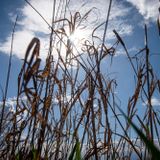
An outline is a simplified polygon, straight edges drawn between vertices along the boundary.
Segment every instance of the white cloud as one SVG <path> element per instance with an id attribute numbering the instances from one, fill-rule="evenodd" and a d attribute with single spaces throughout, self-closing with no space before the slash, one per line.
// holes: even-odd
<path id="1" fill-rule="evenodd" d="M 25 7 L 21 9 L 23 17 L 25 17 L 18 23 L 24 27 L 22 28 L 29 30 L 37 32 L 37 31 L 40 32 L 48 34 L 49 33 L 49 29 L 48 26 L 40 16 L 27 4 L 23 6 Z M 31 3 L 46 20 L 49 24 L 51 24 L 52 10 L 52 1 L 50 0 L 34 0 L 30 0 Z"/>
<path id="2" fill-rule="evenodd" d="M 160 106 L 160 99 L 159 99 L 155 97 L 154 96 L 151 100 L 152 107 L 153 106 Z M 146 100 L 143 104 L 143 106 L 146 106 L 148 103 Z"/>
<path id="3" fill-rule="evenodd" d="M 8 112 L 14 112 L 15 110 L 15 105 L 17 104 L 16 101 L 16 97 L 12 97 L 14 98 L 10 98 L 6 99 L 5 106 L 6 104 L 6 112 L 10 111 Z M 3 103 L 4 102 L 0 101 L 0 105 L 3 105 Z"/>
<path id="4" fill-rule="evenodd" d="M 15 97 L 11 97 L 13 98 L 8 98 L 5 103 L 7 104 L 5 105 L 14 106 L 16 103 L 17 98 Z M 4 104 L 3 103 L 3 101 L 0 101 L 0 105 Z"/>
<path id="5" fill-rule="evenodd" d="M 126 56 L 126 52 L 125 52 L 124 48 L 119 48 L 116 52 L 115 57 L 120 56 Z M 138 51 L 139 50 L 135 47 L 133 47 L 129 49 L 128 50 L 129 53 L 134 53 L 132 52 L 137 53 Z"/>
<path id="6" fill-rule="evenodd" d="M 151 21 L 149 20 L 154 21 L 157 19 L 158 15 L 158 11 L 159 5 L 160 5 L 158 0 L 126 0 L 135 6 L 138 10 L 141 15 L 143 16 L 146 21 Z"/>
<path id="7" fill-rule="evenodd" d="M 17 57 L 20 58 L 24 58 L 24 56 L 27 46 L 31 40 L 34 36 L 34 33 L 30 31 L 24 30 L 20 30 L 16 32 L 14 38 L 13 49 L 13 53 L 16 54 Z M 11 40 L 11 36 L 9 36 L 6 40 L 6 42 L 4 43 L 0 43 L 0 50 L 6 53 L 9 53 L 10 52 Z"/>
<path id="8" fill-rule="evenodd" d="M 7 98 L 5 102 L 5 112 L 6 114 L 10 113 L 11 114 L 16 112 L 17 98 L 18 97 L 9 97 L 11 98 Z M 22 121 L 22 120 L 26 119 L 27 114 L 27 110 L 24 110 L 21 114 L 17 115 L 17 118 L 20 124 Z M 20 101 L 27 102 L 27 97 L 25 96 L 21 96 L 23 97 L 19 97 L 19 103 Z M 2 101 L 0 101 L 0 105 L 3 105 L 4 102 Z M 0 111 L 1 113 L 1 108 Z"/>
<path id="9" fill-rule="evenodd" d="M 22 17 L 18 22 L 18 26 L 20 26 L 15 33 L 14 42 L 13 54 L 17 56 L 19 58 L 24 58 L 24 55 L 27 47 L 32 38 L 37 35 L 41 42 L 41 51 L 40 55 L 44 60 L 47 54 L 50 30 L 48 26 L 38 14 L 27 4 L 26 3 L 22 9 L 21 8 Z M 90 1 L 84 0 L 80 0 L 76 2 L 72 0 L 70 2 L 69 10 L 70 9 L 72 13 L 79 11 L 83 14 L 93 7 L 94 7 L 98 8 L 94 10 L 93 11 L 88 17 L 88 21 L 85 21 L 85 25 L 87 26 L 88 33 L 95 27 L 95 23 L 97 25 L 105 21 L 109 3 L 109 1 L 101 0 L 97 2 L 97 0 L 88 0 Z M 129 13 L 130 9 L 131 8 L 126 8 L 126 6 L 121 2 L 113 1 L 114 3 L 113 2 L 111 13 L 109 26 L 108 30 L 107 35 L 108 40 L 113 39 L 114 36 L 112 32 L 113 29 L 117 29 L 118 32 L 122 35 L 128 35 L 132 34 L 133 30 L 133 26 L 132 26 L 122 19 Z M 38 0 L 40 1 L 34 0 L 30 0 L 30 2 L 43 16 L 47 21 L 50 25 L 51 24 L 52 18 L 52 11 L 53 1 L 51 0 Z M 0 51 L 9 54 L 10 48 L 11 39 L 11 35 L 9 35 L 3 43 L 0 43 Z M 65 5 L 60 1 L 57 1 L 56 19 L 62 18 Z M 99 34 L 97 35 L 102 37 L 103 33 L 104 26 L 95 34 Z M 12 21 L 13 21 L 13 14 L 10 13 Z M 55 25 L 56 29 L 57 28 L 61 26 Z M 69 12 L 67 13 L 68 17 L 70 17 Z M 84 7 L 81 6 L 85 3 L 87 4 L 83 6 Z"/>

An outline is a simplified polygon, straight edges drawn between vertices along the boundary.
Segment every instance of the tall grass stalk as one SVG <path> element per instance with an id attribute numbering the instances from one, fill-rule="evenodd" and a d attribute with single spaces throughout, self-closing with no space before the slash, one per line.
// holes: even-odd
<path id="1" fill-rule="evenodd" d="M 159 138 L 160 118 L 158 113 L 152 105 L 152 99 L 155 93 L 160 93 L 160 82 L 155 74 L 149 59 L 149 49 L 147 32 L 147 28 L 145 25 L 145 43 L 142 50 L 136 54 L 133 59 L 130 54 L 124 41 L 115 29 L 113 32 L 116 36 L 115 42 L 109 48 L 105 43 L 110 14 L 112 7 L 112 0 L 109 1 L 109 8 L 107 14 L 106 22 L 96 27 L 92 30 L 91 39 L 87 39 L 81 42 L 83 47 L 80 50 L 69 38 L 87 19 L 90 13 L 94 10 L 92 9 L 82 15 L 78 10 L 76 13 L 71 13 L 69 6 L 69 1 L 53 1 L 53 7 L 52 24 L 49 24 L 46 20 L 29 1 L 25 0 L 28 5 L 43 19 L 50 29 L 49 46 L 47 57 L 44 62 L 40 59 L 40 40 L 34 37 L 28 45 L 20 72 L 17 78 L 18 87 L 16 104 L 14 112 L 11 115 L 10 112 L 5 113 L 4 109 L 6 105 L 8 87 L 10 75 L 12 52 L 12 47 L 10 57 L 5 91 L 0 120 L 0 159 L 22 159 L 26 160 L 59 159 L 86 159 L 109 159 L 133 159 L 134 156 L 141 160 L 146 159 L 156 159 L 159 154 L 159 148 L 154 144 L 157 137 L 160 146 Z M 118 45 L 122 46 L 136 77 L 136 84 L 132 95 L 129 99 L 126 107 L 120 106 L 118 97 L 115 93 L 117 85 L 116 79 L 110 77 L 107 73 L 102 71 L 102 63 L 106 60 L 110 59 L 114 60 L 114 55 L 116 55 Z M 138 115 L 139 102 L 147 102 L 143 115 Z M 96 32 L 101 25 L 105 25 L 103 36 L 101 37 L 96 36 Z M 133 140 L 131 133 L 134 129 L 136 137 Z M 97 38 L 101 42 L 97 45 Z M 12 45 L 14 37 L 12 35 Z M 12 34 L 14 35 L 15 26 Z M 69 17 L 66 16 L 69 11 Z M 42 62 L 45 66 L 42 68 Z M 56 8 L 57 4 L 59 9 Z M 121 107 L 124 107 L 123 111 Z"/>

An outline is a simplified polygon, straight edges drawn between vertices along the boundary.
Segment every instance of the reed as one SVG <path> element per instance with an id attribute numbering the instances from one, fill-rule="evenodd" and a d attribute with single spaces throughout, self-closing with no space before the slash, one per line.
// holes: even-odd
<path id="1" fill-rule="evenodd" d="M 133 159 L 133 154 L 139 159 L 158 159 L 160 153 L 159 149 L 154 143 L 156 138 L 160 146 L 159 134 L 160 120 L 159 114 L 152 105 L 151 100 L 155 92 L 160 93 L 160 81 L 156 76 L 150 63 L 147 30 L 147 26 L 145 26 L 145 35 L 146 39 L 145 46 L 139 53 L 135 54 L 136 63 L 132 57 L 131 57 L 123 40 L 116 30 L 112 30 L 116 36 L 115 43 L 109 48 L 104 44 L 112 4 L 111 0 L 107 17 L 103 37 L 96 37 L 95 33 L 99 26 L 95 27 L 92 33 L 92 38 L 84 41 L 82 49 L 83 53 L 79 52 L 76 46 L 70 41 L 69 37 L 87 18 L 92 11 L 92 9 L 82 15 L 78 12 L 70 14 L 70 18 L 66 18 L 66 11 L 61 19 L 56 20 L 55 6 L 56 0 L 53 4 L 53 13 L 51 26 L 36 9 L 35 7 L 26 0 L 26 1 L 42 18 L 47 24 L 51 30 L 48 55 L 43 69 L 40 68 L 42 61 L 40 57 L 40 40 L 34 36 L 27 48 L 20 72 L 17 78 L 18 88 L 15 112 L 11 114 L 5 112 L 7 94 L 9 79 L 9 72 L 6 83 L 7 83 L 3 104 L 1 109 L 0 130 L 0 159 L 26 160 L 59 159 L 79 160 L 96 159 L 120 159 Z M 123 47 L 136 78 L 136 85 L 132 96 L 128 100 L 127 111 L 122 110 L 114 91 L 117 85 L 116 79 L 113 79 L 101 71 L 102 63 L 104 59 L 114 58 L 119 44 Z M 138 115 L 137 111 L 139 107 L 138 101 L 143 101 L 147 98 L 147 107 L 145 108 L 144 115 Z M 135 130 L 137 136 L 134 141 L 130 135 L 130 130 Z M 96 44 L 94 40 L 95 38 L 101 41 L 101 44 Z M 11 62 L 11 53 L 8 70 L 10 73 Z M 144 56 L 139 56 L 142 52 L 147 54 Z M 67 27 L 69 30 L 69 36 L 66 31 Z M 122 120 L 121 115 L 127 121 Z M 118 125 L 121 131 L 117 130 Z M 55 60 L 55 55 L 59 56 Z M 66 9 L 67 11 L 68 4 L 66 4 Z M 137 123 L 132 122 L 136 119 Z"/>

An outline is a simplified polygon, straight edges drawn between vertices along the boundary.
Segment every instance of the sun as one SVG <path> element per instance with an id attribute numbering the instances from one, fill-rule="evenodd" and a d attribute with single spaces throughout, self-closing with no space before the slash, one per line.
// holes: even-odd
<path id="1" fill-rule="evenodd" d="M 78 29 L 74 29 L 76 30 L 71 34 L 70 34 L 68 38 L 72 44 L 78 47 L 82 45 L 83 42 L 89 38 L 89 31 L 87 30 L 76 28 Z"/>

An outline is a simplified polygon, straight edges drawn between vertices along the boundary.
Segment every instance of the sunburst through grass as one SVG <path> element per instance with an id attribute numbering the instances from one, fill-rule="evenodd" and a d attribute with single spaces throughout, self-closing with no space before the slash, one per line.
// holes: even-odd
<path id="1" fill-rule="evenodd" d="M 70 18 L 66 17 L 56 20 L 52 19 L 54 24 L 50 25 L 46 22 L 51 30 L 49 50 L 43 68 L 40 68 L 42 62 L 40 56 L 40 40 L 34 37 L 27 48 L 21 69 L 18 78 L 18 88 L 15 108 L 11 115 L 5 110 L 6 96 L 2 104 L 0 127 L 0 159 L 23 160 L 41 160 L 45 159 L 56 160 L 64 159 L 75 160 L 105 159 L 110 160 L 116 159 L 119 160 L 123 159 L 132 160 L 134 154 L 140 160 L 149 158 L 153 160 L 156 155 L 160 156 L 159 149 L 154 144 L 155 136 L 158 140 L 158 145 L 160 145 L 159 137 L 160 117 L 153 108 L 151 99 L 154 92 L 160 93 L 160 82 L 154 72 L 149 60 L 149 51 L 147 37 L 147 27 L 145 26 L 146 47 L 142 50 L 147 55 L 139 58 L 137 53 L 134 58 L 138 59 L 135 64 L 130 56 L 125 43 L 116 30 L 112 30 L 116 36 L 116 38 L 111 48 L 107 48 L 105 41 L 107 26 L 105 29 L 103 37 L 94 37 L 95 29 L 91 30 L 82 24 L 87 18 L 92 9 L 82 15 L 78 12 L 70 14 Z M 134 73 L 136 81 L 136 86 L 132 96 L 129 98 L 127 106 L 127 115 L 120 108 L 119 100 L 115 92 L 117 85 L 116 79 L 110 77 L 106 71 L 102 71 L 102 61 L 104 58 L 109 59 L 116 53 L 118 43 L 124 48 Z M 147 99 L 147 104 L 143 115 L 139 116 L 137 112 L 139 108 L 138 101 Z M 110 0 L 110 9 L 108 10 L 106 24 L 108 24 L 112 1 Z M 136 132 L 136 138 L 132 139 L 131 135 L 132 127 Z M 95 44 L 94 38 L 99 39 L 103 43 L 99 45 Z M 131 121 L 138 120 L 139 128 Z M 126 121 L 121 118 L 122 115 L 125 117 Z M 10 81 L 8 75 L 7 83 Z M 122 114 L 118 113 L 119 108 Z M 72 66 L 75 62 L 76 67 Z M 57 59 L 54 58 L 57 53 Z"/>

